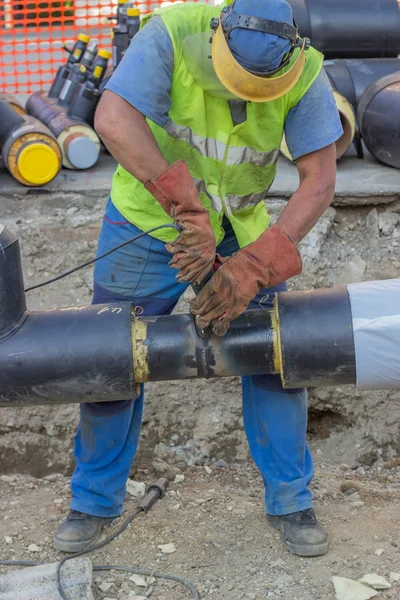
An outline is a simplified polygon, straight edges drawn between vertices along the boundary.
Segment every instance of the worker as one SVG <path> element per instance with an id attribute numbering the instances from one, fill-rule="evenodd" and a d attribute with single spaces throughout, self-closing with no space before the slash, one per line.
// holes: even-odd
<path id="1" fill-rule="evenodd" d="M 93 304 L 131 300 L 144 316 L 169 314 L 188 285 L 203 283 L 213 269 L 219 267 L 190 305 L 200 327 L 209 327 L 210 335 L 225 335 L 231 321 L 248 308 L 270 307 L 274 292 L 285 290 L 286 280 L 301 273 L 302 265 L 298 245 L 333 200 L 336 172 L 335 142 L 343 133 L 332 92 L 322 67 L 323 56 L 300 37 L 287 0 L 237 0 L 217 7 L 200 3 L 180 3 L 158 10 L 145 20 L 107 86 L 97 110 L 95 128 L 118 163 L 99 238 L 99 255 L 142 232 L 166 223 L 177 223 L 182 230 L 166 229 L 151 233 L 96 262 Z M 283 390 L 279 375 L 243 376 L 243 419 L 251 454 L 260 471 L 265 488 L 266 521 L 281 532 L 285 548 L 301 556 L 317 556 L 327 552 L 327 535 L 314 514 L 310 485 L 313 475 L 313 462 L 306 442 L 307 398 L 306 389 Z M 127 481 L 138 446 L 143 410 L 143 388 L 138 398 L 123 401 L 82 404 L 74 451 L 76 467 L 71 480 L 72 498 L 69 514 L 55 533 L 54 548 L 73 553 L 87 548 L 97 540 L 103 527 L 122 514 Z M 274 179 L 283 132 L 299 173 L 299 186 L 286 205 L 276 224 L 270 226 L 267 193 Z"/>

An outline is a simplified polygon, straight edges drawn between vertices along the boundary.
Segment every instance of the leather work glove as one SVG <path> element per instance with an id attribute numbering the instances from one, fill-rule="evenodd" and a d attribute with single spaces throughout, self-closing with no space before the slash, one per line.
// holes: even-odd
<path id="1" fill-rule="evenodd" d="M 156 178 L 145 183 L 146 189 L 152 194 L 167 213 L 182 229 L 178 238 L 173 242 L 166 245 L 167 250 L 174 255 L 169 266 L 180 270 L 177 278 L 178 282 L 188 281 L 195 284 L 200 283 L 212 268 L 215 259 L 216 247 L 215 236 L 211 226 L 208 211 L 202 206 L 196 186 L 185 162 L 181 160 L 171 165 Z"/>
<path id="2" fill-rule="evenodd" d="M 302 261 L 296 245 L 281 229 L 278 225 L 273 225 L 267 230 L 253 243 L 242 249 L 231 257 L 222 260 L 223 264 L 214 274 L 210 280 L 191 303 L 190 309 L 193 314 L 198 316 L 198 325 L 204 329 L 211 323 L 213 332 L 222 337 L 228 329 L 231 321 L 235 319 L 247 309 L 248 305 L 262 288 L 274 286 L 293 276 L 300 274 L 302 269 Z"/>

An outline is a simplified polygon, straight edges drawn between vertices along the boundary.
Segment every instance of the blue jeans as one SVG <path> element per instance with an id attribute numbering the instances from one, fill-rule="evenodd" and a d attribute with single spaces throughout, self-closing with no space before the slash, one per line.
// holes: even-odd
<path id="1" fill-rule="evenodd" d="M 252 456 L 261 473 L 265 487 L 266 512 L 272 515 L 288 514 L 312 507 L 312 500 L 309 485 L 313 475 L 313 463 L 306 441 L 307 411 L 307 395 L 305 389 L 283 390 L 279 375 L 259 375 L 242 377 L 244 427 Z M 90 403 L 81 405 L 80 424 L 75 438 L 74 453 L 76 464 L 71 483 L 72 493 L 71 509 L 102 517 L 118 516 L 122 513 L 127 480 L 138 446 L 142 419 L 144 395 L 143 386 L 139 399 L 116 402 Z M 145 316 L 170 314 L 187 285 L 176 282 L 177 271 L 168 266 L 171 257 L 162 242 L 148 235 L 128 245 L 96 263 L 93 304 L 130 300 L 142 308 Z M 109 200 L 98 244 L 99 255 L 139 233 L 136 227 L 126 221 Z M 217 250 L 224 257 L 238 250 L 237 241 L 228 221 L 224 221 L 225 237 Z M 264 290 L 251 302 L 249 309 L 258 309 L 261 299 L 264 307 L 272 303 L 274 292 L 284 290 L 286 285 Z"/>

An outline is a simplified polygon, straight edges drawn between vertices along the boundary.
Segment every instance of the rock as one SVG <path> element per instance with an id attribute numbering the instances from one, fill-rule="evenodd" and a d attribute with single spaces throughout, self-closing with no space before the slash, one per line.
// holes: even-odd
<path id="1" fill-rule="evenodd" d="M 129 579 L 131 581 L 137 586 L 140 587 L 147 587 L 147 583 L 145 578 L 141 575 L 137 574 L 133 574 Z"/>
<path id="2" fill-rule="evenodd" d="M 362 577 L 359 582 L 368 586 L 376 590 L 383 590 L 390 589 L 391 585 L 385 578 L 374 573 L 375 574 L 367 574 Z"/>
<path id="3" fill-rule="evenodd" d="M 336 600 L 368 600 L 378 594 L 378 592 L 365 585 L 353 580 L 333 575 L 332 580 L 335 590 Z"/>
<path id="4" fill-rule="evenodd" d="M 108 592 L 110 589 L 114 584 L 109 582 L 104 582 L 98 585 L 99 589 L 103 592 Z"/>
<path id="5" fill-rule="evenodd" d="M 227 468 L 230 466 L 222 459 L 218 459 L 214 464 L 215 467 L 218 468 Z"/>
<path id="6" fill-rule="evenodd" d="M 254 600 L 256 599 L 256 595 L 254 593 L 250 592 L 248 592 L 247 594 L 246 592 L 246 597 L 250 599 L 250 600 Z"/>
<path id="7" fill-rule="evenodd" d="M 206 465 L 204 468 L 208 475 L 209 473 L 209 475 L 212 474 L 212 469 Z"/>
<path id="8" fill-rule="evenodd" d="M 182 474 L 178 474 L 175 476 L 174 483 L 181 483 L 185 480 L 185 476 Z"/>
<path id="9" fill-rule="evenodd" d="M 60 596 L 57 590 L 55 573 L 56 574 L 57 563 L 53 563 L 12 571 L 8 573 L 0 575 L 0 597 L 15 600 L 36 600 L 40 599 L 51 600 L 60 600 Z M 69 600 L 94 600 L 91 589 L 92 581 L 92 568 L 91 561 L 87 558 L 77 558 L 68 561 L 63 567 L 62 574 L 62 581 L 65 592 Z"/>
<path id="10" fill-rule="evenodd" d="M 13 541 L 12 537 L 9 536 L 5 536 L 4 539 L 7 545 L 8 544 L 12 544 L 13 542 Z"/>
<path id="11" fill-rule="evenodd" d="M 157 459 L 152 462 L 152 468 L 157 476 L 163 476 L 172 481 L 176 475 L 179 474 L 180 470 L 179 468 L 170 465 L 165 461 L 161 459 Z"/>
<path id="12" fill-rule="evenodd" d="M 138 482 L 131 479 L 128 479 L 126 487 L 127 494 L 128 493 L 135 498 L 141 498 L 144 496 L 146 489 L 144 482 Z"/>
<path id="13" fill-rule="evenodd" d="M 364 506 L 364 502 L 360 500 L 355 500 L 357 501 L 351 502 L 351 506 L 355 508 L 359 508 L 363 506 Z"/>
<path id="14" fill-rule="evenodd" d="M 375 239 L 379 237 L 379 220 L 378 213 L 376 208 L 375 208 L 371 210 L 367 216 L 366 221 L 366 226 L 367 232 L 372 240 L 375 238 Z"/>
<path id="15" fill-rule="evenodd" d="M 381 212 L 378 217 L 379 221 L 379 229 L 384 236 L 390 236 L 393 232 L 400 219 L 400 216 L 396 213 L 389 211 Z"/>
<path id="16" fill-rule="evenodd" d="M 171 554 L 177 551 L 177 549 L 174 543 L 170 543 L 166 544 L 158 545 L 158 549 L 164 554 Z"/>
<path id="17" fill-rule="evenodd" d="M 273 568 L 285 568 L 286 566 L 286 562 L 281 559 L 277 559 L 269 564 L 270 567 Z"/>
<path id="18" fill-rule="evenodd" d="M 292 582 L 293 582 L 293 577 L 289 576 L 291 575 L 283 574 L 274 580 L 273 585 L 277 587 L 284 585 L 286 585 Z"/>
<path id="19" fill-rule="evenodd" d="M 14 483 L 15 481 L 15 477 L 6 475 L 2 475 L 0 478 L 0 480 L 6 483 Z"/>
<path id="20" fill-rule="evenodd" d="M 331 207 L 329 207 L 300 244 L 301 252 L 303 257 L 313 260 L 317 259 L 320 255 L 322 248 L 334 221 L 336 211 Z"/>
<path id="21" fill-rule="evenodd" d="M 343 482 L 342 483 L 340 487 L 340 488 L 342 492 L 348 494 L 356 492 L 361 490 L 362 487 L 360 483 L 356 481 L 351 480 L 347 480 Z"/>
<path id="22" fill-rule="evenodd" d="M 374 554 L 379 557 L 384 553 L 384 549 L 380 548 L 376 550 L 375 550 Z"/>
<path id="23" fill-rule="evenodd" d="M 58 474 L 54 473 L 49 475 L 48 475 L 44 477 L 45 480 L 50 482 L 54 482 L 54 481 L 58 480 Z"/>
<path id="24" fill-rule="evenodd" d="M 31 552 L 40 552 L 41 550 L 41 548 L 35 544 L 33 543 L 28 546 L 28 551 Z"/>
<path id="25" fill-rule="evenodd" d="M 339 275 L 336 279 L 335 284 L 338 285 L 344 285 L 361 282 L 364 280 L 364 276 L 367 264 L 358 254 L 350 259 L 344 267 Z"/>
<path id="26" fill-rule="evenodd" d="M 393 582 L 398 582 L 400 579 L 400 573 L 395 572 L 391 572 L 390 575 L 390 581 Z"/>

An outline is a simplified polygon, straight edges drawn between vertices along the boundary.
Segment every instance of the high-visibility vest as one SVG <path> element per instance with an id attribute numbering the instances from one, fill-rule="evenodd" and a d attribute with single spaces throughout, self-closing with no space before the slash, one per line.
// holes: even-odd
<path id="1" fill-rule="evenodd" d="M 306 52 L 305 68 L 297 84 L 285 95 L 277 100 L 261 103 L 246 102 L 247 119 L 244 123 L 234 126 L 228 101 L 208 94 L 196 83 L 187 68 L 182 52 L 182 43 L 186 36 L 210 30 L 211 18 L 220 15 L 222 8 L 199 3 L 181 3 L 154 12 L 162 18 L 171 38 L 174 50 L 174 62 L 169 119 L 164 128 L 147 119 L 161 152 L 169 163 L 184 159 L 197 186 L 202 204 L 209 210 L 211 223 L 218 243 L 223 239 L 224 231 L 221 225 L 224 214 L 231 223 L 240 247 L 255 241 L 268 227 L 270 218 L 264 200 L 276 174 L 276 165 L 287 115 L 307 91 L 320 72 L 323 58 L 321 54 L 311 47 Z M 136 178 L 119 165 L 114 175 L 111 193 L 112 201 L 125 218 L 142 230 L 173 221 L 155 199 Z M 157 238 L 167 242 L 176 238 L 177 232 L 171 228 L 151 234 Z M 293 57 L 288 69 L 297 56 L 297 49 Z"/>

